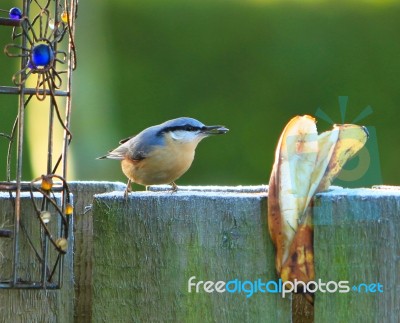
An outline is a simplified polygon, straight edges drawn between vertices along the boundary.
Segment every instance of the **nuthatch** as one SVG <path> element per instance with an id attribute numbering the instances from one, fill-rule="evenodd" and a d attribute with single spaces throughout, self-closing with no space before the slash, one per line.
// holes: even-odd
<path id="1" fill-rule="evenodd" d="M 224 134 L 229 130 L 223 126 L 206 126 L 202 123 L 192 118 L 183 117 L 167 121 L 161 124 L 150 127 L 144 130 L 137 135 L 120 141 L 120 146 L 113 150 L 109 151 L 107 155 L 97 158 L 100 159 L 112 159 L 121 160 L 122 171 L 129 179 L 127 185 L 125 196 L 131 191 L 131 182 L 143 185 L 167 184 L 171 184 L 173 190 L 178 189 L 174 181 L 181 177 L 190 167 L 194 158 L 196 148 L 198 144 L 202 139 L 211 135 Z"/>

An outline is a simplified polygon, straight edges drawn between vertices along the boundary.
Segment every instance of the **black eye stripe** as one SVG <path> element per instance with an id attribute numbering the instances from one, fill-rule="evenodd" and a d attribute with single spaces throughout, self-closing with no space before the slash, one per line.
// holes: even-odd
<path id="1" fill-rule="evenodd" d="M 193 132 L 202 130 L 202 127 L 193 126 L 188 124 L 187 125 L 177 126 L 167 127 L 163 129 L 159 132 L 159 136 L 160 135 L 164 133 L 170 132 L 182 130 L 180 131 L 189 131 Z"/>

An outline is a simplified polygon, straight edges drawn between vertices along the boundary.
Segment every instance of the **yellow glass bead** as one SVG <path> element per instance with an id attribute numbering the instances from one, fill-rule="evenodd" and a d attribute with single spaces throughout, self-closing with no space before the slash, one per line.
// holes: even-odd
<path id="1" fill-rule="evenodd" d="M 68 21 L 68 14 L 65 10 L 61 15 L 61 20 L 65 23 L 69 22 Z"/>
<path id="2" fill-rule="evenodd" d="M 40 215 L 41 218 L 43 222 L 44 223 L 46 224 L 50 222 L 51 217 L 51 213 L 48 211 L 42 211 Z"/>
<path id="3" fill-rule="evenodd" d="M 52 178 L 44 175 L 42 175 L 42 177 L 41 188 L 46 191 L 52 190 L 51 189 L 53 185 L 53 181 Z"/>
<path id="4" fill-rule="evenodd" d="M 68 203 L 66 206 L 65 210 L 65 214 L 68 215 L 72 215 L 73 211 L 73 207 L 72 205 Z"/>
<path id="5" fill-rule="evenodd" d="M 58 238 L 56 241 L 56 246 L 61 250 L 64 252 L 66 252 L 68 248 L 68 241 L 64 238 Z"/>

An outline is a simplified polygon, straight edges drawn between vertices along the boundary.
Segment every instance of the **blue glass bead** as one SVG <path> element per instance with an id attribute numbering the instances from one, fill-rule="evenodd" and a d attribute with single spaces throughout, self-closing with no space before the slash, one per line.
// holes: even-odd
<path id="1" fill-rule="evenodd" d="M 9 14 L 9 18 L 16 20 L 18 20 L 22 18 L 22 12 L 18 7 L 14 7 L 10 9 Z"/>
<path id="2" fill-rule="evenodd" d="M 49 65 L 52 61 L 54 57 L 54 54 L 52 49 L 49 45 L 45 44 L 40 44 L 33 47 L 31 55 L 31 64 L 35 67 L 45 67 Z"/>

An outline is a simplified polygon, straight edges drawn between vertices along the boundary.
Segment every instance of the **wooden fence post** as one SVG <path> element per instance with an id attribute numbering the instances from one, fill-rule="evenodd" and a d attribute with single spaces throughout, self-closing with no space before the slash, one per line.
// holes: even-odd
<path id="1" fill-rule="evenodd" d="M 118 190 L 123 191 L 126 185 L 118 182 L 73 181 L 69 183 L 70 189 L 74 196 L 74 214 L 75 218 L 74 225 L 75 244 L 74 251 L 74 273 L 75 301 L 74 322 L 79 323 L 87 323 L 92 322 L 91 314 L 92 312 L 92 286 L 91 282 L 92 272 L 93 248 L 92 240 L 93 234 L 93 216 L 91 206 L 94 195 Z"/>
<path id="2" fill-rule="evenodd" d="M 328 192 L 319 194 L 315 202 L 314 217 L 315 228 L 314 233 L 316 276 L 325 282 L 347 280 L 351 289 L 348 293 L 317 293 L 315 300 L 315 322 L 399 322 L 400 316 L 400 188 L 388 188 L 382 187 L 374 189 L 344 189 L 338 188 Z"/>
<path id="3" fill-rule="evenodd" d="M 53 290 L 0 289 L 0 322 L 86 322 L 91 322 L 91 271 L 92 251 L 91 247 L 92 231 L 92 216 L 91 211 L 85 213 L 85 207 L 91 204 L 94 194 L 125 189 L 125 184 L 121 183 L 99 182 L 70 182 L 69 186 L 73 195 L 74 209 L 74 230 L 70 229 L 69 246 L 68 253 L 64 256 L 63 285 L 61 289 Z M 21 204 L 24 227 L 31 235 L 36 243 L 39 236 L 38 221 L 34 212 L 29 193 L 25 192 L 21 197 Z M 0 192 L 0 228 L 9 229 L 13 222 L 13 204 L 7 192 Z M 11 270 L 12 244 L 12 238 L 0 238 L 0 267 L 1 277 L 6 277 Z M 20 255 L 22 270 L 31 273 L 34 266 L 32 259 L 32 249 L 27 242 L 21 238 Z M 55 195 L 60 199 L 60 193 Z M 41 195 L 34 195 L 39 199 Z"/>
<path id="4" fill-rule="evenodd" d="M 93 214 L 93 321 L 124 322 L 146 321 L 153 322 L 194 322 L 200 320 L 207 322 L 254 322 L 258 321 L 289 322 L 291 315 L 289 299 L 283 299 L 277 294 L 257 293 L 247 298 L 245 293 L 206 293 L 203 288 L 197 294 L 194 287 L 188 293 L 188 280 L 195 275 L 193 282 L 204 281 L 254 280 L 261 279 L 265 281 L 276 280 L 273 249 L 266 228 L 266 186 L 255 189 L 237 188 L 194 189 L 186 190 L 182 187 L 176 193 L 166 192 L 134 192 L 125 200 L 122 192 L 104 194 L 95 196 Z"/>
<path id="5" fill-rule="evenodd" d="M 73 236 L 70 231 L 68 242 L 69 243 L 68 252 L 64 255 L 63 286 L 60 290 L 26 289 L 0 289 L 0 322 L 70 322 L 73 317 L 74 307 L 73 268 L 73 255 L 72 251 L 73 241 Z M 26 237 L 20 230 L 19 257 L 19 272 L 22 276 L 22 278 L 36 280 L 40 269 L 36 256 Z M 29 235 L 37 249 L 40 245 L 40 241 L 39 221 L 32 205 L 30 194 L 24 191 L 21 195 L 21 223 L 23 223 L 24 229 Z M 7 279 L 11 272 L 13 238 L 0 238 L 0 267 L 1 277 Z M 0 192 L 0 225 L 5 228 L 11 229 L 14 215 L 14 207 L 11 199 L 8 193 L 4 192 Z M 38 204 L 42 196 L 38 193 L 33 193 Z M 51 227 L 58 217 L 54 216 L 50 222 Z M 55 195 L 59 202 L 61 198 L 59 193 Z M 51 244 L 48 248 L 54 248 Z"/>

